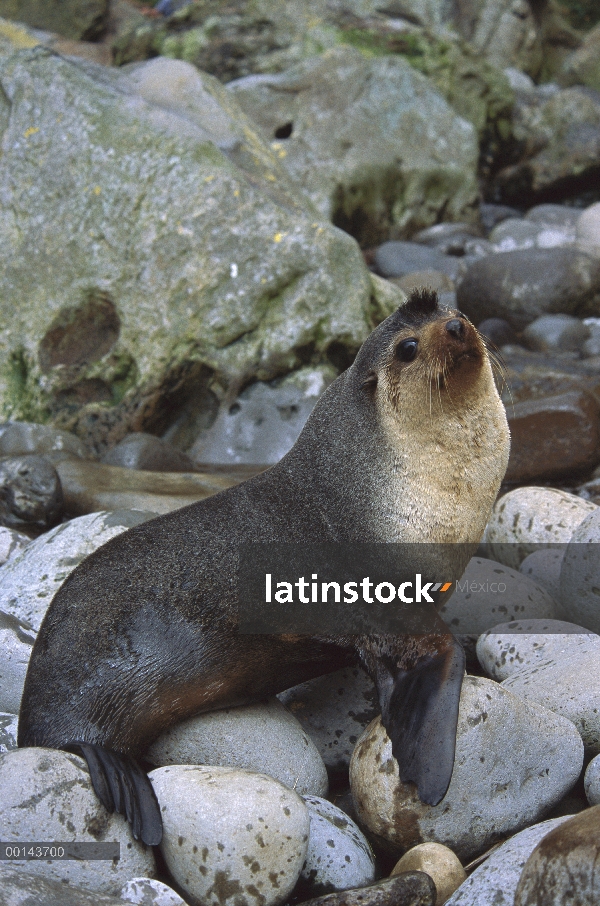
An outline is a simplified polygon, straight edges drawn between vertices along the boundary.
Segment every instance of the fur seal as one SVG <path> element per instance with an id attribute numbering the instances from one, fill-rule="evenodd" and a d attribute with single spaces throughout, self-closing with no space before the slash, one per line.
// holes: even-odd
<path id="1" fill-rule="evenodd" d="M 18 746 L 44 746 L 81 752 L 86 757 L 95 791 L 107 809 L 122 812 L 132 824 L 134 836 L 151 845 L 160 842 L 163 826 L 151 783 L 136 761 L 161 732 L 183 719 L 202 712 L 252 701 L 360 660 L 376 682 L 383 718 L 403 780 L 416 783 L 421 800 L 436 805 L 446 793 L 453 767 L 458 705 L 465 664 L 462 648 L 451 635 L 329 637 L 242 635 L 237 630 L 235 567 L 239 544 L 249 541 L 317 542 L 462 542 L 462 570 L 469 558 L 463 543 L 478 545 L 507 465 L 510 436 L 484 341 L 462 313 L 440 308 L 435 292 L 420 290 L 375 329 L 362 346 L 354 363 L 322 395 L 294 447 L 277 465 L 238 486 L 138 526 L 100 547 L 73 571 L 53 599 L 36 640 L 25 683 L 19 722 Z"/>

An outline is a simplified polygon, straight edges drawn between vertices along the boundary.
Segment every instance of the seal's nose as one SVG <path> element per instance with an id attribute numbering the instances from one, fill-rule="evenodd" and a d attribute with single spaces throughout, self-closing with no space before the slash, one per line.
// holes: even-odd
<path id="1" fill-rule="evenodd" d="M 445 327 L 448 333 L 450 333 L 455 339 L 460 340 L 464 339 L 465 329 L 464 325 L 461 319 L 454 318 L 445 323 Z"/>

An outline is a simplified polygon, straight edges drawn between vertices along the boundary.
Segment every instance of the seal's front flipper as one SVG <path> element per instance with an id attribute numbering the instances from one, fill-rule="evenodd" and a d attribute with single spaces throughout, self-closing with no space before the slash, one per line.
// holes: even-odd
<path id="1" fill-rule="evenodd" d="M 75 741 L 67 747 L 71 750 L 79 749 L 87 761 L 93 787 L 99 799 L 109 812 L 117 812 L 125 816 L 132 827 L 132 832 L 135 839 L 141 839 L 146 845 L 158 845 L 162 838 L 162 820 L 159 806 L 154 790 L 148 777 L 131 757 L 120 755 L 96 745 L 80 741 Z"/>
<path id="2" fill-rule="evenodd" d="M 458 641 L 451 635 L 411 637 L 412 646 L 407 645 L 407 637 L 397 639 L 394 644 L 400 656 L 397 660 L 387 644 L 363 659 L 376 681 L 382 713 L 382 722 L 392 743 L 392 752 L 398 763 L 400 779 L 404 782 L 414 782 L 417 786 L 419 798 L 427 804 L 436 805 L 443 799 L 449 786 L 454 763 L 459 701 L 465 669 L 465 654 Z M 407 649 L 412 647 L 413 657 L 407 659 Z"/>

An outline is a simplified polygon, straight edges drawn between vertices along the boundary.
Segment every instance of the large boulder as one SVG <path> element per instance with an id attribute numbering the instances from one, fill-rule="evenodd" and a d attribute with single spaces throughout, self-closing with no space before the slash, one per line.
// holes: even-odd
<path id="1" fill-rule="evenodd" d="M 251 76 L 230 83 L 227 88 L 283 161 L 290 174 L 302 185 L 320 214 L 353 234 L 363 244 L 372 245 L 386 238 L 397 238 L 434 223 L 443 215 L 448 220 L 473 220 L 476 216 L 477 189 L 476 174 L 478 153 L 477 136 L 472 124 L 457 116 L 441 95 L 402 58 L 391 56 L 366 58 L 357 50 L 346 46 L 334 49 L 278 75 Z"/>
<path id="2" fill-rule="evenodd" d="M 210 411 L 223 390 L 258 379 L 268 380 L 311 359 L 346 364 L 373 327 L 369 313 L 371 281 L 355 241 L 320 218 L 243 115 L 233 97 L 216 80 L 179 61 L 158 59 L 128 73 L 64 59 L 38 47 L 0 60 L 0 130 L 2 134 L 0 239 L 4 255 L 0 280 L 0 411 L 7 418 L 52 423 L 77 433 L 88 446 L 101 450 L 132 431 L 164 432 L 189 398 L 204 399 Z"/>
<path id="3" fill-rule="evenodd" d="M 10 19 L 14 19 L 39 29 L 58 33 L 68 38 L 76 40 L 84 39 L 89 40 L 98 36 L 106 26 L 109 8 L 109 0 L 0 0 L 0 16 Z"/>
<path id="4" fill-rule="evenodd" d="M 582 84 L 600 92 L 600 25 L 596 25 L 586 36 L 581 46 L 564 60 L 562 74 L 562 80 L 566 85 Z"/>
<path id="5" fill-rule="evenodd" d="M 582 87 L 573 87 L 562 90 L 547 91 L 545 85 L 526 96 L 518 96 L 515 108 L 514 137 L 521 150 L 521 160 L 504 168 L 497 175 L 494 184 L 496 197 L 508 204 L 531 205 L 538 200 L 566 198 L 578 191 L 595 188 L 600 172 L 600 97 L 596 91 Z"/>
<path id="6" fill-rule="evenodd" d="M 429 0 L 404 0 L 400 3 L 381 4 L 381 0 L 309 0 L 300 4 L 294 0 L 243 0 L 210 0 L 210 15 L 205 1 L 197 0 L 164 19 L 133 23 L 118 36 L 114 43 L 115 61 L 120 64 L 161 54 L 187 61 L 227 82 L 250 74 L 283 72 L 293 65 L 341 44 L 353 46 L 367 57 L 395 54 L 401 55 L 415 68 L 428 76 L 457 113 L 472 122 L 487 147 L 509 137 L 512 93 L 505 75 L 452 29 L 452 17 L 461 13 L 447 4 L 434 3 Z M 398 29 L 398 19 L 404 20 L 406 28 Z"/>

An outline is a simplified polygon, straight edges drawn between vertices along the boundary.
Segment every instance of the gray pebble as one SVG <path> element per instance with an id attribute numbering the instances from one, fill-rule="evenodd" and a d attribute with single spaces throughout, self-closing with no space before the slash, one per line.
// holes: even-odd
<path id="1" fill-rule="evenodd" d="M 10 458 L 0 461 L 0 524 L 13 529 L 32 529 L 45 530 L 60 521 L 65 507 L 60 479 L 53 465 L 43 457 L 35 455 L 24 455 L 19 457 Z"/>
<path id="2" fill-rule="evenodd" d="M 567 544 L 565 543 L 534 551 L 523 560 L 519 568 L 522 573 L 545 588 L 557 603 L 560 603 L 560 574 Z"/>
<path id="3" fill-rule="evenodd" d="M 8 711 L 15 714 L 19 712 L 24 682 L 30 657 L 36 634 L 29 624 L 23 622 L 13 615 L 0 611 L 0 710 Z"/>
<path id="4" fill-rule="evenodd" d="M 50 879 L 35 873 L 35 868 L 18 868 L 4 862 L 0 870 L 1 887 L 0 894 L 0 906 L 124 906 L 124 900 L 119 896 L 104 895 L 80 886 L 66 885 L 62 882 Z"/>
<path id="5" fill-rule="evenodd" d="M 600 754 L 600 711 L 598 704 L 600 693 L 600 636 L 573 635 L 565 636 L 558 640 L 549 656 L 528 666 L 524 666 L 503 681 L 502 686 L 529 703 L 537 703 L 571 721 L 580 733 L 588 754 Z"/>
<path id="6" fill-rule="evenodd" d="M 166 441 L 153 435 L 142 432 L 136 432 L 128 435 L 102 457 L 102 463 L 132 469 L 152 471 L 189 472 L 195 469 L 193 461 L 185 454 Z"/>
<path id="7" fill-rule="evenodd" d="M 158 738 L 145 755 L 153 765 L 191 764 L 216 765 L 234 767 L 269 775 L 302 795 L 308 794 L 325 795 L 328 787 L 327 774 L 322 760 L 315 746 L 298 721 L 275 697 L 266 702 L 209 712 L 190 719 L 177 725 Z"/>
<path id="8" fill-rule="evenodd" d="M 501 318 L 487 318 L 478 325 L 478 329 L 481 334 L 492 342 L 497 348 L 510 344 L 514 344 L 517 340 L 516 333 L 507 321 Z"/>
<path id="9" fill-rule="evenodd" d="M 596 633 L 600 632 L 600 610 L 598 606 L 598 590 L 600 583 L 600 508 L 596 508 L 574 530 L 565 554 L 560 575 L 560 599 L 563 618 L 577 623 Z"/>
<path id="10" fill-rule="evenodd" d="M 247 902 L 270 906 L 284 902 L 295 886 L 307 853 L 310 822 L 307 807 L 298 795 L 271 777 L 231 768 L 176 765 L 157 769 L 149 774 L 162 810 L 163 838 L 161 849 L 172 877 L 182 889 L 191 906 L 236 906 Z"/>
<path id="11" fill-rule="evenodd" d="M 464 862 L 493 844 L 499 837 L 521 829 L 545 814 L 573 785 L 579 776 L 583 762 L 583 744 L 577 731 L 570 721 L 538 705 L 526 702 L 491 680 L 467 675 L 462 688 L 457 731 L 455 763 L 449 788 L 443 800 L 435 807 L 419 801 L 414 784 L 400 782 L 397 763 L 391 754 L 391 743 L 378 718 L 368 727 L 356 746 L 350 769 L 351 790 L 361 825 L 387 842 L 395 852 L 401 852 L 424 840 L 444 843 Z"/>
<path id="12" fill-rule="evenodd" d="M 453 632 L 460 635 L 463 642 L 470 649 L 474 647 L 479 636 L 500 622 L 504 623 L 524 619 L 555 619 L 558 615 L 558 605 L 544 587 L 515 570 L 498 562 L 474 556 L 469 563 L 461 579 L 457 581 L 455 590 L 450 599 L 440 610 L 440 614 Z"/>
<path id="13" fill-rule="evenodd" d="M 583 355 L 590 357 L 600 355 L 600 318 L 593 317 L 583 319 L 583 324 L 587 327 L 590 332 L 588 339 L 587 338 L 583 345 Z"/>
<path id="14" fill-rule="evenodd" d="M 522 219 L 506 219 L 492 230 L 489 239 L 496 253 L 500 253 L 535 248 L 550 248 L 572 244 L 575 239 L 575 230 L 574 225 L 569 228 L 558 224 L 554 225 Z"/>
<path id="15" fill-rule="evenodd" d="M 0 712 L 0 753 L 5 753 L 17 748 L 18 715 L 14 714 Z"/>
<path id="16" fill-rule="evenodd" d="M 523 343 L 534 351 L 547 352 L 565 352 L 570 351 L 581 352 L 587 339 L 590 335 L 590 330 L 581 319 L 569 315 L 559 314 L 547 314 L 539 317 L 525 328 L 522 335 Z"/>
<path id="17" fill-rule="evenodd" d="M 26 422 L 14 421 L 5 423 L 0 425 L 0 457 L 20 456 L 27 454 L 36 454 L 42 456 L 51 456 L 53 461 L 57 457 L 79 458 L 83 459 L 87 458 L 87 452 L 81 440 L 72 433 L 59 430 L 51 426 Z"/>
<path id="18" fill-rule="evenodd" d="M 308 808 L 310 819 L 310 832 L 308 849 L 296 891 L 304 898 L 319 896 L 333 891 L 365 886 L 373 882 L 375 878 L 375 860 L 368 842 L 356 824 L 340 809 L 323 798 L 305 795 L 304 800 Z"/>
<path id="19" fill-rule="evenodd" d="M 482 634 L 477 641 L 477 655 L 480 665 L 492 679 L 501 682 L 522 669 L 539 665 L 555 657 L 568 654 L 576 657 L 589 651 L 598 651 L 600 637 L 575 624 L 557 620 L 537 620 L 521 620 L 498 625 Z"/>
<path id="20" fill-rule="evenodd" d="M 514 895 L 522 869 L 531 853 L 543 837 L 556 827 L 568 820 L 570 816 L 562 816 L 533 825 L 513 836 L 489 856 L 483 864 L 476 868 L 468 878 L 446 902 L 445 906 L 514 906 Z"/>
<path id="21" fill-rule="evenodd" d="M 374 683 L 361 667 L 348 667 L 298 685 L 282 693 L 278 697 L 295 716 L 313 740 L 328 770 L 334 773 L 343 773 L 347 771 L 355 744 L 367 725 L 380 711 Z"/>
<path id="22" fill-rule="evenodd" d="M 190 456 L 198 463 L 232 463 L 237 464 L 276 463 L 286 454 L 296 441 L 319 397 L 337 374 L 329 365 L 316 368 L 303 368 L 279 380 L 271 382 L 256 382 L 245 389 L 229 407 L 221 410 L 214 424 L 206 431 L 201 433 L 190 450 Z"/>
<path id="23" fill-rule="evenodd" d="M 90 842 L 115 841 L 120 842 L 120 859 L 111 861 L 89 860 L 19 861 L 22 870 L 73 886 L 80 886 L 101 893 L 116 895 L 131 876 L 152 876 L 156 868 L 151 850 L 133 840 L 126 820 L 120 815 L 109 815 L 94 793 L 84 759 L 50 748 L 21 748 L 0 755 L 0 824 L 3 842 L 36 841 Z M 0 890 L 2 885 L 2 872 L 8 863 L 0 861 Z"/>
<path id="24" fill-rule="evenodd" d="M 28 536 L 13 530 L 6 527 L 0 526 L 0 566 L 19 555 L 24 548 L 29 544 L 31 540 Z"/>
<path id="25" fill-rule="evenodd" d="M 554 488 L 544 488 L 529 486 L 516 489 L 501 497 L 495 505 L 484 535 L 484 542 L 491 558 L 517 569 L 526 556 L 544 547 L 568 543 L 576 528 L 591 514 L 598 510 L 596 505 L 573 494 Z"/>
<path id="26" fill-rule="evenodd" d="M 109 513 L 97 512 L 77 518 L 58 526 L 31 542 L 19 556 L 0 567 L 0 609 L 30 624 L 37 630 L 54 595 L 67 577 L 82 560 L 110 539 L 148 518 L 148 514 L 132 510 L 118 510 Z"/>
<path id="27" fill-rule="evenodd" d="M 456 257 L 445 255 L 435 248 L 431 248 L 416 242 L 394 241 L 388 241 L 379 246 L 375 253 L 375 264 L 379 273 L 386 278 L 400 277 L 413 272 L 428 270 L 439 271 L 446 274 L 454 281 L 460 272 L 460 259 Z"/>
<path id="28" fill-rule="evenodd" d="M 584 787 L 586 796 L 589 803 L 592 806 L 600 804 L 600 753 L 590 761 L 585 772 L 584 779 Z"/>
<path id="29" fill-rule="evenodd" d="M 138 906 L 186 906 L 185 901 L 169 886 L 158 880 L 141 876 L 128 881 L 123 887 L 120 893 L 121 899 L 127 903 L 132 903 Z"/>

